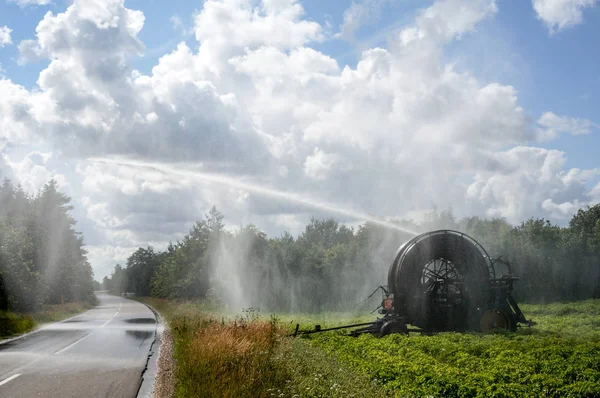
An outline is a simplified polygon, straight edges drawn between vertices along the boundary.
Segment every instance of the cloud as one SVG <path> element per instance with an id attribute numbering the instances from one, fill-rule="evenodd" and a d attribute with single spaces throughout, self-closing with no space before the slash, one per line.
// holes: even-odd
<path id="1" fill-rule="evenodd" d="M 12 44 L 11 34 L 12 30 L 7 26 L 0 26 L 0 48 Z"/>
<path id="2" fill-rule="evenodd" d="M 551 35 L 552 34 L 569 27 L 583 23 L 583 9 L 592 7 L 598 3 L 598 0 L 532 0 L 533 7 L 537 14 L 538 19 L 542 20 L 546 25 Z"/>
<path id="3" fill-rule="evenodd" d="M 478 23 L 494 15 L 498 10 L 495 0 L 474 0 L 467 2 L 464 0 L 438 0 L 430 7 L 425 9 L 417 16 L 416 29 L 405 31 L 407 33 L 411 33 L 416 32 L 417 36 L 422 37 L 427 36 L 439 40 L 451 40 L 459 37 L 463 34 L 474 31 Z"/>
<path id="4" fill-rule="evenodd" d="M 40 190 L 49 180 L 54 179 L 62 191 L 70 191 L 70 185 L 64 174 L 53 172 L 49 163 L 53 155 L 51 153 L 47 153 L 36 151 L 27 154 L 23 160 L 15 162 L 6 157 L 6 163 L 12 170 L 12 174 L 15 180 L 18 181 L 27 193 L 34 194 Z"/>
<path id="5" fill-rule="evenodd" d="M 20 7 L 35 6 L 40 6 L 53 4 L 53 0 L 6 0 L 10 3 L 15 3 L 19 5 Z"/>
<path id="6" fill-rule="evenodd" d="M 340 162 L 340 158 L 338 155 L 326 153 L 318 148 L 315 148 L 313 155 L 307 156 L 304 165 L 304 172 L 310 177 L 319 180 L 326 180 L 331 170 L 336 164 Z"/>
<path id="7" fill-rule="evenodd" d="M 517 91 L 513 86 L 481 81 L 446 60 L 445 48 L 470 33 L 498 11 L 495 0 L 440 0 L 418 12 L 413 22 L 402 28 L 386 48 L 369 48 L 361 53 L 356 66 L 344 65 L 317 47 L 327 36 L 326 29 L 305 17 L 301 4 L 293 0 L 207 0 L 193 19 L 197 47 L 182 42 L 172 51 L 163 55 L 148 75 L 135 70 L 130 65 L 146 50 L 138 35 L 146 22 L 143 13 L 126 8 L 121 0 L 76 0 L 62 14 L 47 13 L 38 25 L 36 37 L 20 43 L 22 60 L 49 59 L 49 64 L 40 74 L 37 87 L 32 91 L 3 78 L 0 83 L 0 127 L 0 141 L 24 148 L 43 143 L 54 158 L 67 159 L 73 175 L 60 171 L 77 192 L 88 223 L 103 236 L 93 242 L 97 262 L 110 245 L 119 248 L 109 258 L 122 258 L 124 249 L 155 242 L 158 246 L 180 236 L 215 203 L 233 226 L 250 221 L 274 235 L 286 227 L 296 231 L 312 213 L 323 217 L 326 212 L 268 192 L 278 191 L 345 210 L 344 221 L 357 221 L 348 215 L 353 212 L 395 217 L 420 213 L 433 204 L 453 207 L 457 215 L 503 216 L 516 223 L 533 215 L 560 218 L 574 206 L 592 201 L 587 184 L 599 176 L 591 170 L 565 169 L 567 153 L 527 146 L 539 138 L 551 139 L 562 133 L 582 134 L 594 127 L 590 122 L 550 113 L 535 118 L 520 106 Z M 92 162 L 88 158 L 115 155 L 209 173 L 214 179 L 165 172 L 159 168 Z M 31 156 L 20 162 L 24 174 L 36 164 Z"/>
<path id="8" fill-rule="evenodd" d="M 538 140 L 551 140 L 557 138 L 561 133 L 565 133 L 575 135 L 582 135 L 589 134 L 595 125 L 590 121 L 586 119 L 580 119 L 564 116 L 558 116 L 551 112 L 545 112 L 537 121 L 538 125 L 541 126 L 538 130 Z"/>
<path id="9" fill-rule="evenodd" d="M 364 0 L 357 2 L 352 2 L 351 6 L 344 11 L 342 24 L 338 36 L 346 40 L 352 41 L 356 32 L 363 26 L 377 21 L 381 16 L 381 14 L 386 5 L 392 2 L 392 0 Z"/>
<path id="10" fill-rule="evenodd" d="M 93 266 L 95 280 L 102 281 L 103 276 L 110 276 L 116 264 L 120 264 L 122 267 L 126 267 L 126 260 L 134 251 L 138 249 L 138 246 L 117 246 L 108 244 L 110 245 L 87 245 L 86 247 L 88 260 Z"/>
<path id="11" fill-rule="evenodd" d="M 600 203 L 600 183 L 597 183 L 590 192 L 589 196 L 590 196 L 592 200 L 591 200 L 590 204 L 593 204 Z"/>
<path id="12" fill-rule="evenodd" d="M 578 201 L 572 202 L 564 202 L 559 204 L 555 203 L 550 199 L 547 199 L 542 202 L 542 208 L 551 214 L 549 215 L 554 218 L 567 220 L 571 218 L 579 209 L 583 207 L 583 203 Z"/>
<path id="13" fill-rule="evenodd" d="M 195 34 L 195 30 L 187 26 L 178 15 L 173 15 L 170 19 L 171 24 L 174 30 L 179 32 L 184 36 L 192 36 Z"/>
<path id="14" fill-rule="evenodd" d="M 467 189 L 466 196 L 469 204 L 485 210 L 486 215 L 492 217 L 504 217 L 513 222 L 517 222 L 528 216 L 549 216 L 558 219 L 563 219 L 572 214 L 573 210 L 586 204 L 590 198 L 585 187 L 587 181 L 600 175 L 600 169 L 588 170 L 571 169 L 565 172 L 563 168 L 566 161 L 565 153 L 557 150 L 519 146 L 509 150 L 496 154 L 497 166 L 477 172 L 474 181 Z"/>

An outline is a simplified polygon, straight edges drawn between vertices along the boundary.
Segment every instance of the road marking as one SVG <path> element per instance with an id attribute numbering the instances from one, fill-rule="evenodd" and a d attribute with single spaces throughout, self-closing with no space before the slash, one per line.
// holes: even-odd
<path id="1" fill-rule="evenodd" d="M 22 374 L 16 374 L 0 382 L 0 386 L 1 386 L 15 379 L 21 375 Z"/>
<path id="2" fill-rule="evenodd" d="M 62 353 L 88 337 L 91 333 L 88 334 L 82 337 L 66 347 L 54 353 L 57 355 Z"/>
<path id="3" fill-rule="evenodd" d="M 122 302 L 119 308 L 115 314 L 108 320 L 103 324 L 99 327 L 102 328 L 112 321 L 119 313 L 121 308 L 122 308 Z"/>

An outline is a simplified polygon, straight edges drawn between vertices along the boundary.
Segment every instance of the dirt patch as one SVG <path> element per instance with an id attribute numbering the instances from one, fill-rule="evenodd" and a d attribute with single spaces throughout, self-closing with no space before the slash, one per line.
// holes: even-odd
<path id="1" fill-rule="evenodd" d="M 173 341 L 171 333 L 169 329 L 166 327 L 161 336 L 161 341 L 157 361 L 157 372 L 152 397 L 155 398 L 171 398 L 174 396 L 175 370 L 175 361 L 173 357 Z"/>

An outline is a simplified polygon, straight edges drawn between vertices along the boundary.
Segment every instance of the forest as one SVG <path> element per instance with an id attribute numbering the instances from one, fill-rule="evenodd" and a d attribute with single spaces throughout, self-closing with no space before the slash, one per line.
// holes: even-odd
<path id="1" fill-rule="evenodd" d="M 351 228 L 333 219 L 313 219 L 297 237 L 285 232 L 279 237 L 270 238 L 253 224 L 234 231 L 226 230 L 223 222 L 224 216 L 214 207 L 203 219 L 198 221 L 183 239 L 170 244 L 163 252 L 152 247 L 141 247 L 130 256 L 124 266 L 116 265 L 112 275 L 103 279 L 103 286 L 116 294 L 127 291 L 143 296 L 171 299 L 207 299 L 234 309 L 257 308 L 272 311 L 292 312 L 346 311 L 380 285 L 386 284 L 388 267 L 400 244 L 412 237 L 408 234 L 367 222 L 356 228 Z M 519 277 L 514 294 L 518 301 L 533 303 L 543 303 L 600 298 L 600 204 L 579 210 L 565 226 L 558 226 L 545 219 L 531 219 L 514 226 L 502 218 L 486 219 L 475 217 L 456 219 L 451 210 L 432 210 L 420 224 L 404 220 L 394 221 L 397 225 L 421 232 L 437 229 L 452 229 L 464 232 L 478 240 L 493 258 L 501 257 L 512 264 L 514 274 Z"/>
<path id="2" fill-rule="evenodd" d="M 59 191 L 58 184 L 53 180 L 47 183 L 38 193 L 31 195 L 25 192 L 19 185 L 15 185 L 6 178 L 0 187 L 0 314 L 4 311 L 27 313 L 34 312 L 46 305 L 69 303 L 86 301 L 94 302 L 94 294 L 93 271 L 86 257 L 83 238 L 74 228 L 76 222 L 70 214 L 72 208 L 69 197 Z"/>

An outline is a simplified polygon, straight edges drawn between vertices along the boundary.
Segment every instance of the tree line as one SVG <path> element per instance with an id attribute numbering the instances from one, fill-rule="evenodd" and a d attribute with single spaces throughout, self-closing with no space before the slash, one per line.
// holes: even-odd
<path id="1" fill-rule="evenodd" d="M 240 308 L 257 307 L 278 311 L 310 311 L 347 310 L 379 285 L 386 284 L 388 268 L 400 244 L 413 237 L 401 231 L 391 230 L 368 222 L 356 228 L 351 228 L 333 219 L 313 219 L 297 238 L 286 232 L 278 237 L 270 238 L 252 224 L 231 232 L 224 228 L 223 215 L 214 208 L 196 224 L 184 238 L 161 251 L 152 247 L 140 248 L 129 257 L 125 266 L 117 265 L 111 277 L 104 277 L 103 285 L 116 293 L 129 291 L 139 295 L 175 299 L 209 299 Z M 512 225 L 502 218 L 486 219 L 475 217 L 456 219 L 450 210 L 430 212 L 421 224 L 403 220 L 395 223 L 420 232 L 438 229 L 452 229 L 464 232 L 478 240 L 493 258 L 500 256 L 512 264 L 514 274 L 522 279 L 516 283 L 515 295 L 520 301 L 539 302 L 600 298 L 600 204 L 578 211 L 564 228 L 544 219 L 530 219 L 518 225 Z"/>
<path id="2" fill-rule="evenodd" d="M 82 235 L 74 230 L 76 220 L 69 214 L 73 207 L 69 205 L 71 199 L 59 191 L 56 181 L 51 180 L 38 193 L 31 195 L 25 192 L 20 185 L 16 186 L 6 178 L 0 187 L 0 311 L 32 312 L 45 304 L 55 304 L 78 301 L 94 301 L 93 271 L 86 257 Z"/>

